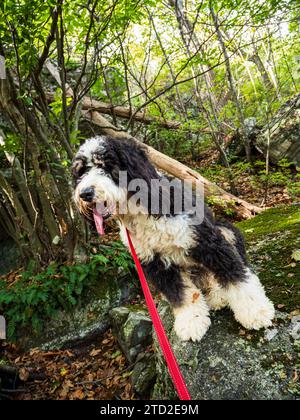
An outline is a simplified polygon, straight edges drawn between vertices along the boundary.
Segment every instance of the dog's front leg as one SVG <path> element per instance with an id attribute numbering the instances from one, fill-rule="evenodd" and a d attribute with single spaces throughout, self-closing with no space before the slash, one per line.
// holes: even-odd
<path id="1" fill-rule="evenodd" d="M 185 341 L 189 340 L 196 341 L 200 341 L 207 331 L 210 325 L 209 310 L 208 306 L 202 293 L 192 282 L 188 273 L 175 264 L 166 264 L 157 254 L 152 261 L 146 264 L 143 264 L 143 268 L 148 278 L 155 286 L 158 291 L 162 293 L 173 307 L 175 319 L 174 328 L 176 333 L 181 340 Z"/>
<path id="2" fill-rule="evenodd" d="M 182 340 L 186 341 L 191 339 L 193 341 L 200 341 L 207 331 L 211 323 L 209 315 L 209 309 L 204 296 L 201 291 L 192 284 L 188 274 L 183 272 L 181 273 L 184 283 L 184 287 L 182 295 L 182 301 L 180 305 L 174 307 L 174 313 L 175 319 L 174 328 L 176 333 Z"/>

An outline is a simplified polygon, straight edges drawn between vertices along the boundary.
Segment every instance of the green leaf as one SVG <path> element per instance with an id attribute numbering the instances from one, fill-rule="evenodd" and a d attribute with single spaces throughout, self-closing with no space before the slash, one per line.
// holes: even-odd
<path id="1" fill-rule="evenodd" d="M 293 251 L 292 255 L 292 259 L 296 261 L 297 262 L 299 262 L 300 260 L 300 249 L 296 249 L 298 250 Z"/>

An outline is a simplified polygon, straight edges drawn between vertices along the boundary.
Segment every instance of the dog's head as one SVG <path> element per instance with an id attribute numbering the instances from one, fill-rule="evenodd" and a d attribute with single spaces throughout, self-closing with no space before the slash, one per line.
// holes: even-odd
<path id="1" fill-rule="evenodd" d="M 135 179 L 143 179 L 150 186 L 151 180 L 158 177 L 156 170 L 150 162 L 143 147 L 132 140 L 128 139 L 115 139 L 111 137 L 101 136 L 97 136 L 86 141 L 80 148 L 73 161 L 72 172 L 76 184 L 75 189 L 75 198 L 76 204 L 80 212 L 90 220 L 94 220 L 99 233 L 103 235 L 104 231 L 103 225 L 105 221 L 117 214 L 119 210 L 128 199 L 127 185 L 121 185 L 120 180 L 120 173 L 125 173 L 128 183 Z"/>

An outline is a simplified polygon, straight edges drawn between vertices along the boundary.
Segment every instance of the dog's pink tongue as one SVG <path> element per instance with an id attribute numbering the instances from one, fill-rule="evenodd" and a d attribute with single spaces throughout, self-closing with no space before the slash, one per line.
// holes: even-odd
<path id="1" fill-rule="evenodd" d="M 94 219 L 97 231 L 99 235 L 103 236 L 105 233 L 104 226 L 104 222 L 103 217 L 95 208 L 93 213 L 94 217 Z"/>

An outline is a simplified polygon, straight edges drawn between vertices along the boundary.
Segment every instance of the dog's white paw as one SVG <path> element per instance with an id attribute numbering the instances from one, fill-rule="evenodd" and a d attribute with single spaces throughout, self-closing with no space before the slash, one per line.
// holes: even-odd
<path id="1" fill-rule="evenodd" d="M 195 342 L 200 341 L 207 331 L 211 323 L 208 311 L 206 315 L 195 311 L 193 307 L 190 308 L 186 308 L 181 310 L 176 314 L 175 319 L 174 328 L 177 335 L 182 341 L 186 341 L 191 340 Z"/>
<path id="2" fill-rule="evenodd" d="M 275 311 L 274 306 L 269 299 L 265 298 L 265 301 L 256 303 L 255 301 L 249 302 L 249 305 L 235 312 L 235 319 L 245 328 L 251 330 L 258 330 L 270 327 L 275 316 Z"/>

